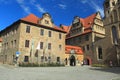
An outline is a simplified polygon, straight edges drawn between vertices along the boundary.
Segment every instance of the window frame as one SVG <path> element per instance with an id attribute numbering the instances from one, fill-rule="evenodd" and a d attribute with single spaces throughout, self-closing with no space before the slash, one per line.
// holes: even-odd
<path id="1" fill-rule="evenodd" d="M 40 35 L 43 36 L 44 34 L 44 29 L 40 29 Z"/>
<path id="2" fill-rule="evenodd" d="M 44 49 L 43 48 L 44 43 L 42 42 L 40 42 L 40 49 Z"/>
<path id="3" fill-rule="evenodd" d="M 48 31 L 48 36 L 51 37 L 52 37 L 52 32 L 50 31 Z"/>
<path id="4" fill-rule="evenodd" d="M 51 43 L 48 43 L 48 50 L 51 50 Z"/>
<path id="5" fill-rule="evenodd" d="M 29 62 L 29 56 L 24 56 L 24 62 Z"/>
<path id="6" fill-rule="evenodd" d="M 29 48 L 30 42 L 30 40 L 25 40 L 25 47 L 28 48 Z"/>
<path id="7" fill-rule="evenodd" d="M 26 33 L 30 33 L 30 25 L 27 25 L 26 28 Z"/>
<path id="8" fill-rule="evenodd" d="M 62 35 L 63 34 L 59 33 L 59 39 L 62 39 Z"/>

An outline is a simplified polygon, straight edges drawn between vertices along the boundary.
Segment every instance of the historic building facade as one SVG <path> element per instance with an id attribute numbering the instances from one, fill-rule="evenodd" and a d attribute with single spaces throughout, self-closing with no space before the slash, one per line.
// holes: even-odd
<path id="1" fill-rule="evenodd" d="M 101 63 L 103 58 L 103 54 L 102 52 L 103 48 L 101 47 L 103 46 L 100 42 L 98 45 L 98 41 L 104 38 L 105 38 L 105 28 L 104 28 L 102 19 L 99 12 L 98 12 L 94 14 L 93 14 L 86 18 L 79 18 L 78 16 L 74 17 L 74 19 L 72 25 L 69 27 L 65 28 L 65 26 L 61 27 L 65 30 L 67 30 L 68 34 L 67 32 L 66 40 L 66 44 L 69 45 L 77 46 L 82 47 L 82 48 L 84 52 L 84 64 L 91 65 L 89 64 L 95 63 L 93 64 L 97 63 Z"/>
<path id="2" fill-rule="evenodd" d="M 2 45 L 3 48 L 2 48 L 0 56 L 3 56 L 3 63 L 6 63 L 13 64 L 16 59 L 17 59 L 17 61 L 21 63 L 24 62 L 38 63 L 47 62 L 55 62 L 63 63 L 65 58 L 65 36 L 66 32 L 60 28 L 56 27 L 53 23 L 51 16 L 47 13 L 44 13 L 42 17 L 43 18 L 39 18 L 33 14 L 28 15 L 28 16 L 18 20 L 19 21 L 14 22 L 13 24 L 9 26 L 5 29 L 0 32 L 0 36 L 3 40 Z M 18 56 L 18 60 L 17 58 Z"/>
<path id="3" fill-rule="evenodd" d="M 84 53 L 82 49 L 83 48 L 81 48 L 77 46 L 66 45 L 65 50 L 66 51 L 65 54 L 65 64 L 67 65 L 74 66 L 79 65 L 83 65 L 84 54 L 83 56 Z"/>
<path id="4" fill-rule="evenodd" d="M 120 67 L 120 0 L 105 0 L 104 5 L 104 11 L 105 15 L 104 20 L 104 24 L 106 33 L 106 37 L 102 42 L 106 45 L 103 47 L 104 49 L 105 56 L 104 61 L 105 63 L 109 64 L 110 61 L 112 61 L 113 65 L 116 65 L 114 66 L 119 65 Z"/>

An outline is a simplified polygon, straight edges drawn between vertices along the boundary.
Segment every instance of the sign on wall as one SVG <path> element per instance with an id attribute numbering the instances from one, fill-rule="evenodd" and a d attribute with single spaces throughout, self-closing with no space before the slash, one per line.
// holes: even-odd
<path id="1" fill-rule="evenodd" d="M 19 57 L 20 53 L 18 50 L 16 53 L 16 57 Z"/>

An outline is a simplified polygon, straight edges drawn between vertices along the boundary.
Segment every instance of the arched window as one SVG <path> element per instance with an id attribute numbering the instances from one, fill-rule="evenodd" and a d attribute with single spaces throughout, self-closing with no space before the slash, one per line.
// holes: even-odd
<path id="1" fill-rule="evenodd" d="M 114 17 L 114 22 L 118 21 L 117 11 L 115 10 L 113 11 Z"/>
<path id="2" fill-rule="evenodd" d="M 112 35 L 113 43 L 116 44 L 117 42 L 117 31 L 115 26 L 113 26 L 112 29 Z"/>
<path id="3" fill-rule="evenodd" d="M 98 47 L 98 59 L 103 59 L 102 48 L 100 47 Z"/>

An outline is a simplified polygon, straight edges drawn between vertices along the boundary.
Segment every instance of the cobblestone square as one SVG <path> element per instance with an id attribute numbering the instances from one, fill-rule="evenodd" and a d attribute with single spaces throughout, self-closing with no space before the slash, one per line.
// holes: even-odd
<path id="1" fill-rule="evenodd" d="M 0 80 L 120 80 L 120 68 L 106 68 L 108 69 L 95 68 L 88 66 L 84 66 L 68 67 L 31 67 L 33 68 L 27 67 L 16 67 L 6 66 L 0 65 Z"/>

